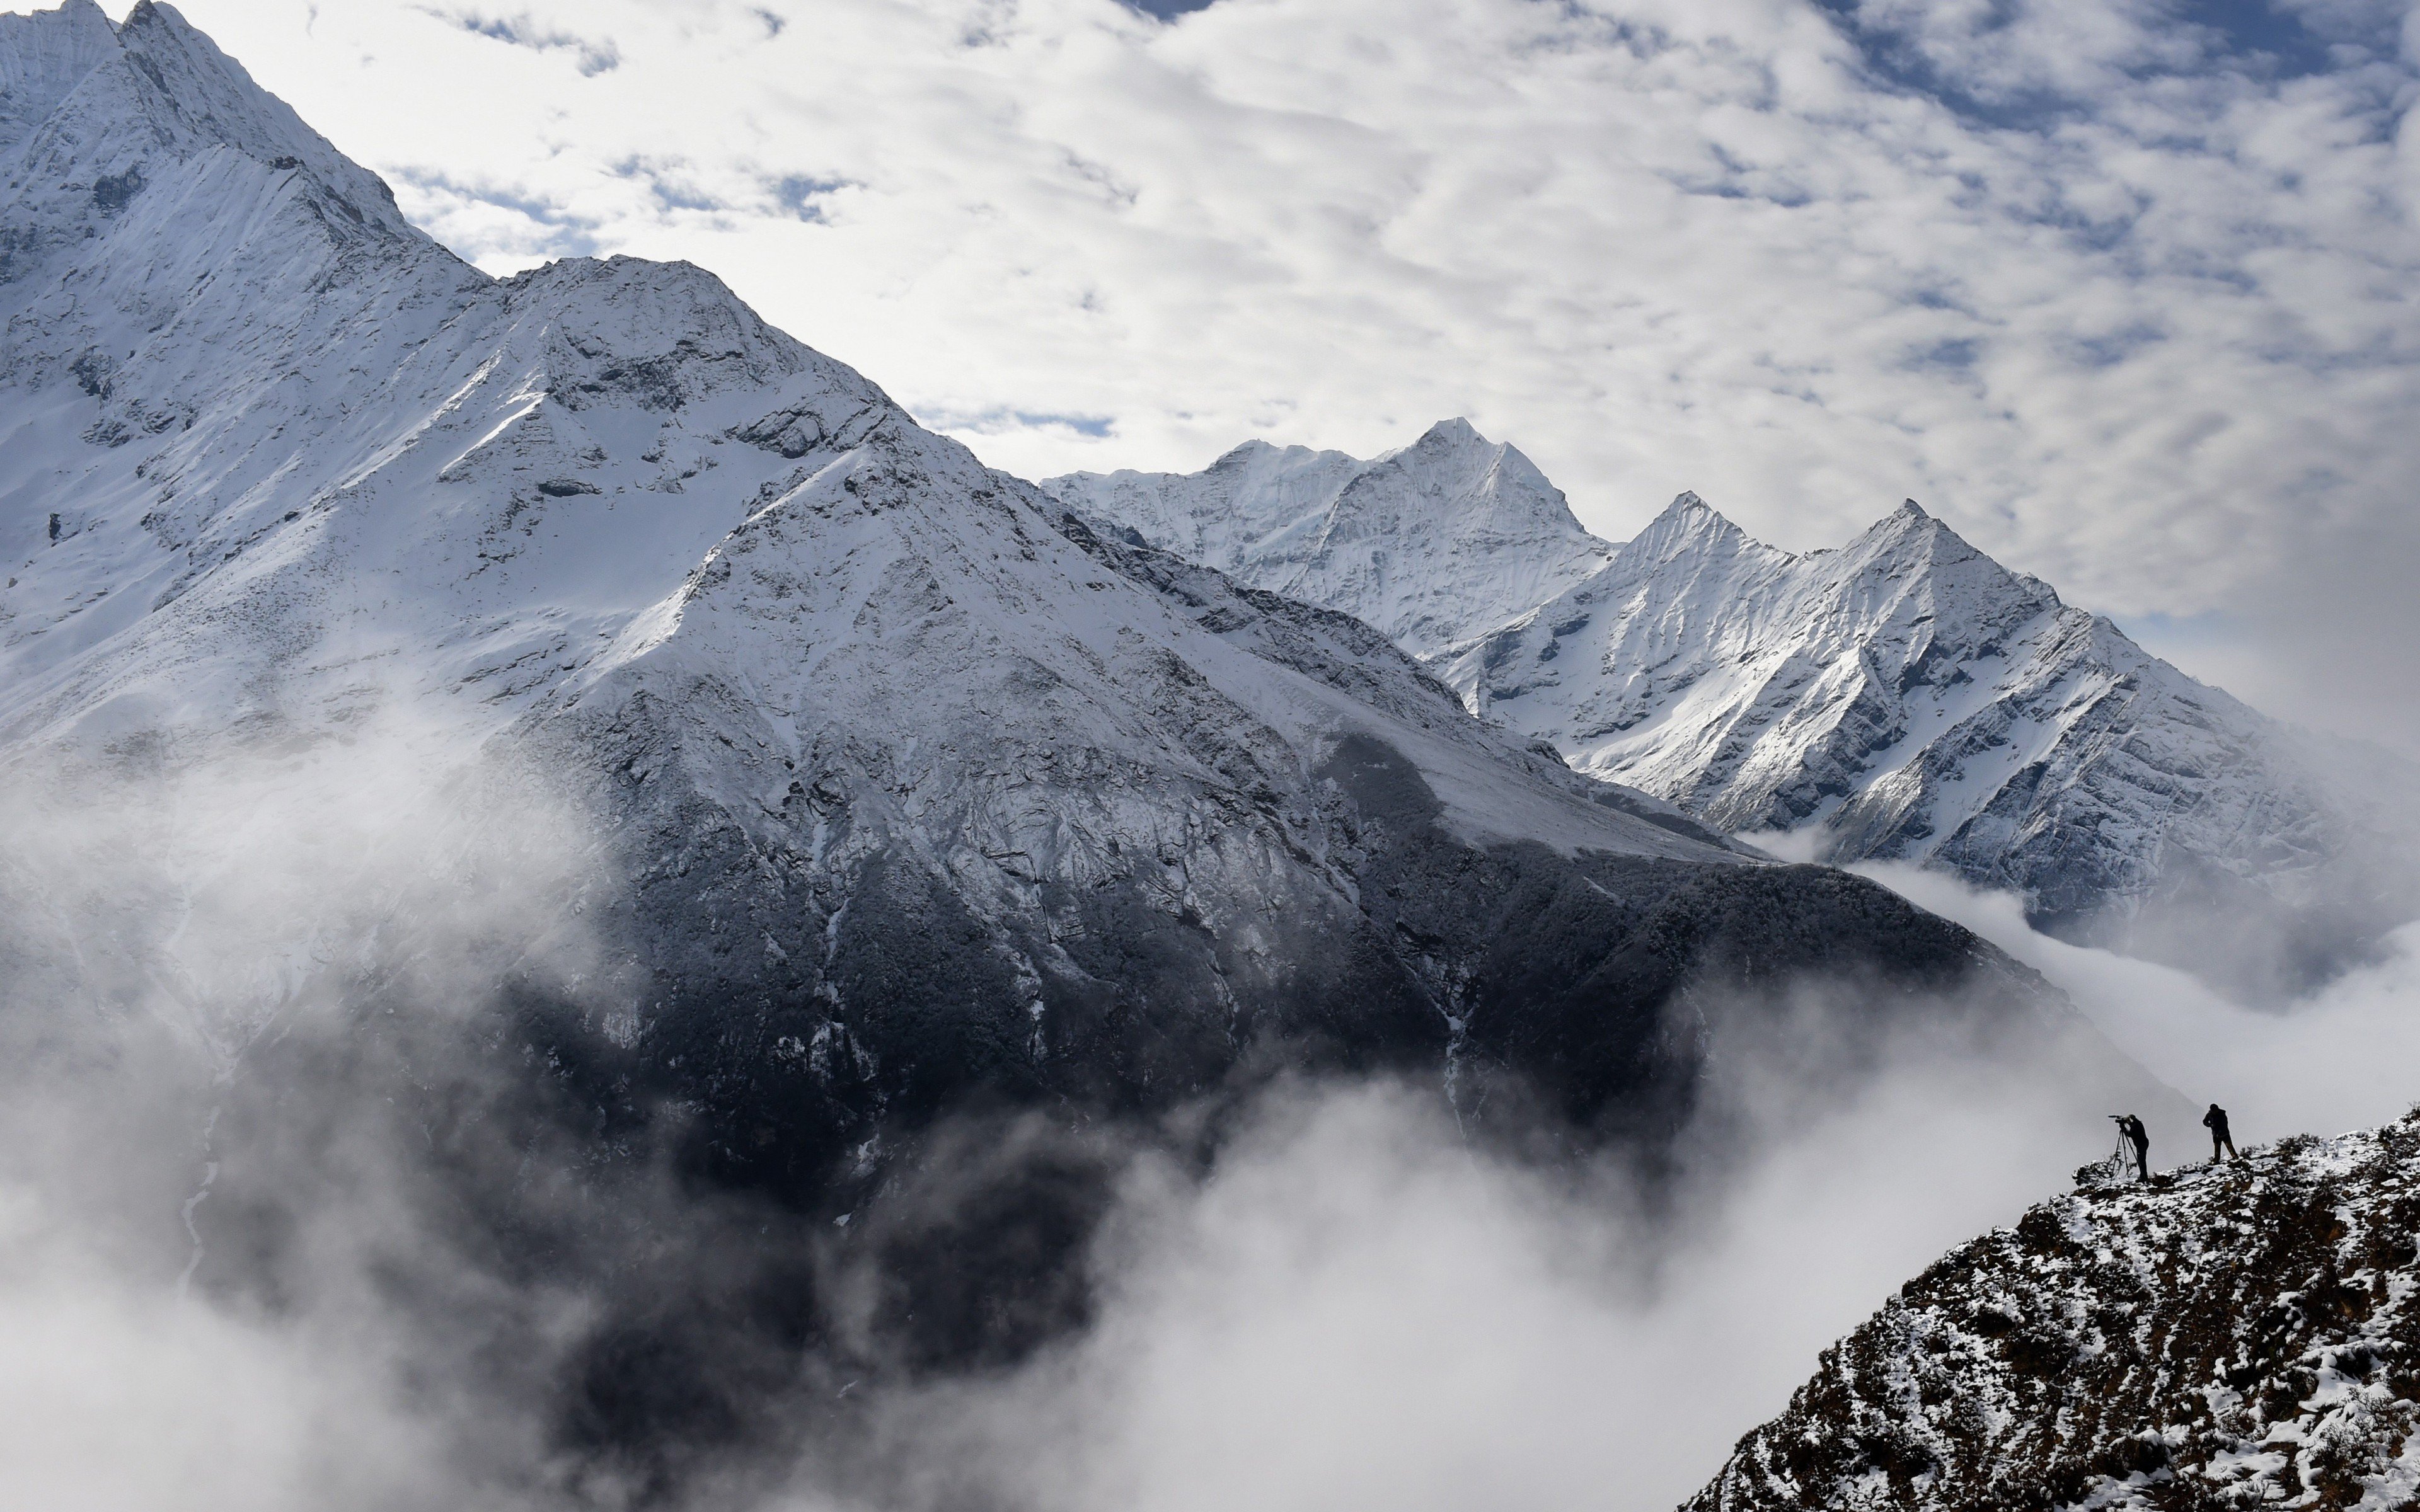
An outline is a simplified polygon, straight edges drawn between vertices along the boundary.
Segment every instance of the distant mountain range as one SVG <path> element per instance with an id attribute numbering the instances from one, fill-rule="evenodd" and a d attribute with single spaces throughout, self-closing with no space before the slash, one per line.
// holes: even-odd
<path id="1" fill-rule="evenodd" d="M 1482 439 L 1466 420 L 1437 424 L 1410 446 L 1365 463 L 1342 453 L 1247 441 L 1199 473 L 1075 474 L 1048 481 L 1043 487 L 1079 512 L 1131 528 L 1152 545 L 1212 566 L 1249 585 L 1346 612 L 1386 633 L 1417 656 L 1432 659 L 1587 580 L 1610 559 L 1614 548 L 1583 531 L 1562 496 L 1521 452 Z"/>
<path id="2" fill-rule="evenodd" d="M 1174 550 L 1205 553 L 1240 579 L 1365 616 L 1426 660 L 1477 715 L 1555 747 L 1576 770 L 1644 789 L 1726 832 L 1790 831 L 1817 859 L 1918 861 L 2024 897 L 2038 927 L 2184 965 L 2249 998 L 2283 996 L 2356 958 L 2381 933 L 2420 913 L 2420 883 L 2406 817 L 2420 810 L 2420 772 L 2394 757 L 2294 731 L 2147 654 L 2105 618 L 2065 605 L 2046 583 L 2005 569 L 1910 501 L 1844 548 L 1798 556 L 1754 541 L 1691 493 L 1619 548 L 1580 532 L 1559 493 L 1518 453 L 1451 421 L 1376 462 L 1249 444 L 1197 474 L 1073 474 L 1043 485 L 1071 507 Z"/>

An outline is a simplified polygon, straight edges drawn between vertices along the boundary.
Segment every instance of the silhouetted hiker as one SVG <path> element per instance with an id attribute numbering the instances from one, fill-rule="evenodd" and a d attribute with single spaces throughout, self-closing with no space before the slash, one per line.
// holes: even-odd
<path id="1" fill-rule="evenodd" d="M 2148 1180 L 2148 1132 L 2141 1119 L 2133 1114 L 2112 1116 L 2118 1125 L 2122 1139 L 2133 1148 L 2138 1180 Z"/>
<path id="2" fill-rule="evenodd" d="M 2229 1158 L 2241 1159 L 2232 1142 L 2227 1113 L 2213 1102 L 2202 1120 L 2203 1125 L 2210 1130 L 2213 1144 L 2212 1160 L 2214 1164 L 2219 1162 L 2222 1146 Z"/>

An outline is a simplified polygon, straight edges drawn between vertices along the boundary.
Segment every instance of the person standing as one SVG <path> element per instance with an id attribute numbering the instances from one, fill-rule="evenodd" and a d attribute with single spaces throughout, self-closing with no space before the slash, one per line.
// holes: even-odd
<path id="1" fill-rule="evenodd" d="M 2202 1120 L 2203 1125 L 2210 1130 L 2212 1142 L 2212 1164 L 2220 1160 L 2222 1148 L 2227 1157 L 2238 1160 L 2242 1158 L 2232 1143 L 2227 1112 L 2213 1102 Z"/>

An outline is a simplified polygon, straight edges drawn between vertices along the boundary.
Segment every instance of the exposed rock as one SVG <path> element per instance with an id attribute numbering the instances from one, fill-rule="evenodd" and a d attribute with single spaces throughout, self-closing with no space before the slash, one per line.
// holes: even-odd
<path id="1" fill-rule="evenodd" d="M 2420 1115 L 2374 1132 L 2322 1141 L 2300 1135 L 2230 1164 L 2156 1173 L 2149 1184 L 2101 1181 L 2031 1210 L 2018 1224 L 1961 1247 L 1909 1284 L 1877 1316 L 1830 1350 L 1782 1416 L 1750 1433 L 1686 1512 L 1836 1509 L 2207 1509 L 2268 1506 L 2392 1510 L 2420 1504 Z"/>

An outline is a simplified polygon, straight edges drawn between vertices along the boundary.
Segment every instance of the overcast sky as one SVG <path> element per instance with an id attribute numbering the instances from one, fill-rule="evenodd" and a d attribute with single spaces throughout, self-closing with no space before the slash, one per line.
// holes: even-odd
<path id="1" fill-rule="evenodd" d="M 465 256 L 499 273 L 575 253 L 685 257 L 715 270 L 778 325 L 864 370 L 922 417 L 1029 477 L 1081 468 L 1197 468 L 1248 436 L 1375 454 L 1455 413 L 1531 454 L 1596 532 L 1621 539 L 1684 486 L 1781 546 L 1835 545 L 1911 495 L 1993 552 L 2275 712 L 2420 745 L 2420 15 L 2391 0 L 1229 0 L 1164 20 L 1108 0 L 189 0 L 180 8 L 345 150 L 389 178 L 408 213 Z"/>

